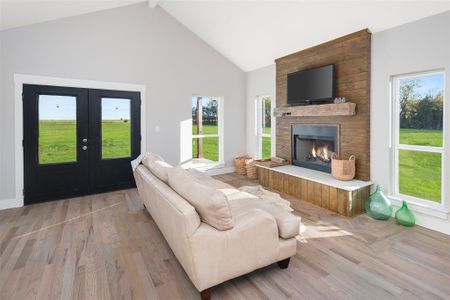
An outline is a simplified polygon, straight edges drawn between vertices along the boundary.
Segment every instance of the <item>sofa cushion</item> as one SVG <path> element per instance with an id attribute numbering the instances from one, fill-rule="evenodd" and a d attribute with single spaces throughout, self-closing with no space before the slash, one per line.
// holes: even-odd
<path id="1" fill-rule="evenodd" d="M 284 209 L 279 206 L 272 203 L 265 203 L 260 199 L 252 195 L 249 197 L 245 197 L 246 192 L 241 192 L 240 197 L 238 197 L 231 199 L 228 197 L 231 209 L 233 216 L 237 217 L 243 214 L 252 209 L 256 208 L 261 209 L 265 211 L 271 215 L 275 219 L 278 228 L 279 236 L 284 239 L 288 239 L 297 236 L 300 232 L 300 228 L 301 218 Z"/>
<path id="2" fill-rule="evenodd" d="M 212 188 L 195 180 L 189 172 L 178 166 L 170 169 L 168 175 L 169 184 L 173 189 L 190 203 L 196 209 L 202 220 L 202 221 L 219 230 L 227 230 L 233 228 L 234 224 L 231 212 L 227 198 L 223 193 Z"/>
<path id="3" fill-rule="evenodd" d="M 152 161 L 164 161 L 164 159 L 160 156 L 156 154 L 151 152 L 147 152 L 142 160 L 142 164 L 148 168 L 150 169 L 149 163 Z"/>
<path id="4" fill-rule="evenodd" d="M 203 172 L 199 171 L 195 169 L 188 169 L 187 172 L 189 172 L 193 178 L 197 181 L 202 184 L 205 184 L 214 189 L 234 189 L 233 187 L 226 183 L 219 180 L 217 180 Z"/>
<path id="5" fill-rule="evenodd" d="M 159 160 L 150 160 L 146 163 L 148 163 L 148 168 L 153 175 L 154 175 L 164 182 L 168 184 L 168 172 L 173 166 L 163 161 Z"/>

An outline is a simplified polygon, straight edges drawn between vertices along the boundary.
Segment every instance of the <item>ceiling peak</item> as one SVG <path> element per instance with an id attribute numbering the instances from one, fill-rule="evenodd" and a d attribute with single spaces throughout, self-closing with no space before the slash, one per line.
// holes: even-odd
<path id="1" fill-rule="evenodd" d="M 148 6 L 153 9 L 157 7 L 155 6 L 159 6 L 158 5 L 160 1 L 161 0 L 148 0 Z"/>

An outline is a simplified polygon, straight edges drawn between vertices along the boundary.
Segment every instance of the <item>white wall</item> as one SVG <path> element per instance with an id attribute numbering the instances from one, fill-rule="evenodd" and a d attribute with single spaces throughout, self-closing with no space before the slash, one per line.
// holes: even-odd
<path id="1" fill-rule="evenodd" d="M 450 110 L 450 12 L 441 14 L 381 32 L 372 35 L 372 46 L 371 119 L 371 179 L 376 183 L 381 185 L 386 193 L 390 193 L 391 189 L 388 185 L 393 181 L 390 169 L 391 165 L 390 158 L 391 151 L 389 142 L 390 132 L 390 122 L 389 115 L 391 106 L 390 101 L 390 89 L 389 85 L 391 76 L 396 75 L 444 68 L 447 74 L 446 78 L 445 109 L 448 117 Z M 436 211 L 425 207 L 410 205 L 416 212 L 417 224 L 450 234 L 450 223 L 448 219 L 448 214 L 444 211 Z M 450 119 L 447 117 L 444 126 L 446 127 L 445 140 L 447 147 L 445 163 L 446 171 L 444 178 L 447 189 L 444 193 L 448 210 L 450 201 L 449 193 L 450 189 L 449 165 L 450 161 Z M 399 205 L 399 201 L 393 200 L 393 204 Z"/>
<path id="2" fill-rule="evenodd" d="M 246 117 L 247 121 L 246 140 L 247 153 L 254 158 L 257 154 L 257 150 L 255 126 L 256 122 L 255 117 L 255 101 L 256 97 L 268 95 L 272 96 L 272 105 L 276 105 L 276 82 L 275 78 L 276 74 L 276 68 L 274 64 L 252 71 L 246 73 L 247 88 L 246 97 Z"/>
<path id="3" fill-rule="evenodd" d="M 224 96 L 224 110 L 225 162 L 231 166 L 233 157 L 245 153 L 245 73 L 201 40 L 162 9 L 150 9 L 145 3 L 57 20 L 10 30 L 0 31 L 0 142 L 0 207 L 11 199 L 15 198 L 15 191 L 14 106 L 14 73 L 77 79 L 139 84 L 146 85 L 147 149 L 159 153 L 173 163 L 178 163 L 183 155 L 180 151 L 180 123 L 191 118 L 191 94 L 198 94 Z M 155 131 L 155 126 L 160 126 L 160 132 Z"/>

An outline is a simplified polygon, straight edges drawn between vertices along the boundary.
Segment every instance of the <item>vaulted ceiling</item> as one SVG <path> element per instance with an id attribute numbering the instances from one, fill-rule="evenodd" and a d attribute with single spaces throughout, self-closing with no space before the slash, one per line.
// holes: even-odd
<path id="1" fill-rule="evenodd" d="M 367 27 L 373 32 L 377 32 L 448 10 L 450 10 L 450 2 L 419 1 L 338 1 L 333 1 L 231 1 L 200 1 L 196 2 L 180 1 L 162 1 L 159 5 L 201 38 L 245 71 L 256 69 L 273 63 L 274 59 L 288 54 Z"/>
<path id="2" fill-rule="evenodd" d="M 210 45 L 245 71 L 256 69 L 273 63 L 276 58 L 367 27 L 373 32 L 381 31 L 422 18 L 450 10 L 450 1 L 343 1 L 339 0 L 325 1 L 316 0 L 312 1 L 256 1 L 194 1 L 150 0 L 150 6 L 157 4 Z M 101 10 L 142 2 L 133 0 L 92 0 L 88 1 L 60 0 L 47 1 L 35 0 L 22 1 L 0 0 L 0 28 L 5 29 Z"/>

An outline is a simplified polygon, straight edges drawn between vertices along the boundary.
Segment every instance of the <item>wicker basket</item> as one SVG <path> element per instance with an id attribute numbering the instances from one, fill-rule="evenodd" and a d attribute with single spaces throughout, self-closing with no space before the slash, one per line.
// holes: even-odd
<path id="1" fill-rule="evenodd" d="M 333 177 L 339 180 L 346 181 L 352 180 L 355 176 L 355 156 L 351 155 L 348 160 L 338 159 L 336 158 L 332 158 L 332 162 L 331 166 L 332 172 Z"/>
<path id="2" fill-rule="evenodd" d="M 247 177 L 251 179 L 257 179 L 258 177 L 257 169 L 257 165 L 265 161 L 263 160 L 252 160 L 246 164 L 246 167 Z"/>
<path id="3" fill-rule="evenodd" d="M 270 168 L 286 165 L 288 164 L 286 160 L 272 160 L 275 158 L 273 158 L 269 160 L 264 160 L 257 163 L 259 165 L 264 166 Z"/>
<path id="4" fill-rule="evenodd" d="M 285 165 L 288 163 L 284 160 L 276 159 L 276 161 L 275 161 L 271 159 L 266 159 L 268 160 L 254 160 L 248 163 L 247 164 L 247 176 L 252 179 L 257 179 L 258 177 L 257 167 L 258 165 L 268 167 L 270 168 Z"/>
<path id="5" fill-rule="evenodd" d="M 247 163 L 253 160 L 250 156 L 246 155 L 244 156 L 236 157 L 234 160 L 236 169 L 236 173 L 239 175 L 243 175 L 245 176 L 247 172 L 246 169 L 246 167 Z"/>

